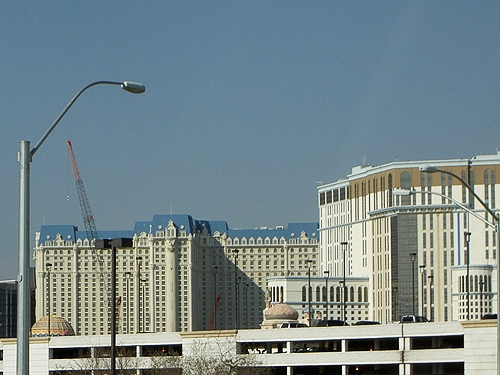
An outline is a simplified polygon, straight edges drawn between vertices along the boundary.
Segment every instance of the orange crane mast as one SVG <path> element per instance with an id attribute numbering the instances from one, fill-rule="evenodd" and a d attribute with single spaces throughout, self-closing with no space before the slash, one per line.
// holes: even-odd
<path id="1" fill-rule="evenodd" d="M 67 144 L 68 150 L 72 166 L 75 182 L 76 182 L 77 190 L 85 228 L 87 233 L 87 238 L 91 241 L 97 239 L 98 235 L 94 219 L 91 211 L 90 206 L 85 190 L 78 166 L 76 161 L 71 142 L 68 139 Z"/>

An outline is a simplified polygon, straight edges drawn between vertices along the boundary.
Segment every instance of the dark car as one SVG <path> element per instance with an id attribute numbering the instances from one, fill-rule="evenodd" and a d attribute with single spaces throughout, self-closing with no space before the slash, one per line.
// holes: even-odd
<path id="1" fill-rule="evenodd" d="M 376 321 L 364 320 L 358 320 L 360 321 L 356 321 L 353 325 L 380 325 L 380 322 Z"/>
<path id="2" fill-rule="evenodd" d="M 317 327 L 338 326 L 346 326 L 350 325 L 346 322 L 341 320 L 322 320 L 318 322 Z"/>
<path id="3" fill-rule="evenodd" d="M 417 316 L 411 315 L 407 315 L 402 317 L 401 316 L 400 322 L 403 323 L 412 323 L 425 322 L 429 322 L 429 320 L 424 316 Z"/>
<path id="4" fill-rule="evenodd" d="M 290 322 L 288 323 L 282 323 L 280 326 L 280 328 L 297 328 L 308 327 L 307 325 L 303 323 L 294 322 Z"/>

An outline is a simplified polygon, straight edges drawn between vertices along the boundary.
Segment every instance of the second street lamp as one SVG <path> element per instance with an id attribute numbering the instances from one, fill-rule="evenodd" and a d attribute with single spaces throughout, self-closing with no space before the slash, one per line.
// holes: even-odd
<path id="1" fill-rule="evenodd" d="M 500 254 L 500 213 L 497 213 L 490 209 L 486 203 L 477 195 L 470 184 L 454 173 L 431 166 L 420 167 L 420 172 L 433 173 L 440 172 L 451 176 L 461 182 L 461 183 L 474 197 L 492 217 L 493 219 L 497 237 L 496 240 L 497 254 Z M 500 267 L 497 267 L 497 375 L 500 375 L 500 312 L 500 297 L 499 299 L 500 291 Z M 470 161 L 468 166 L 470 170 Z M 468 212 L 474 212 L 469 209 Z M 491 223 L 487 222 L 490 226 Z"/>
<path id="2" fill-rule="evenodd" d="M 312 313 L 311 302 L 311 296 L 312 292 L 311 285 L 311 264 L 313 261 L 309 259 L 304 260 L 306 261 L 308 269 L 308 289 L 307 293 L 308 299 L 308 318 L 309 326 L 310 328 L 312 323 L 312 319 L 311 315 Z"/>
<path id="3" fill-rule="evenodd" d="M 410 257 L 412 265 L 412 293 L 411 291 L 412 299 L 412 313 L 415 317 L 416 313 L 415 306 L 415 263 L 417 254 L 415 253 L 410 253 Z"/>
<path id="4" fill-rule="evenodd" d="M 238 261 L 238 255 L 239 251 L 238 249 L 234 249 L 233 251 L 234 255 L 234 279 L 235 309 L 235 329 L 238 330 L 239 328 L 239 299 L 238 292 L 239 294 L 238 287 L 237 273 Z"/>
<path id="5" fill-rule="evenodd" d="M 343 250 L 343 277 L 342 286 L 343 284 L 342 291 L 342 306 L 343 304 L 342 311 L 342 321 L 345 322 L 347 321 L 347 306 L 346 302 L 347 294 L 346 296 L 347 291 L 346 282 L 346 252 L 348 244 L 349 243 L 345 241 L 341 242 L 341 243 Z"/>
<path id="6" fill-rule="evenodd" d="M 329 293 L 328 288 L 328 284 L 329 270 L 325 270 L 324 272 L 325 278 L 325 319 L 328 320 L 328 306 L 329 302 L 328 299 Z"/>
<path id="7" fill-rule="evenodd" d="M 52 263 L 48 263 L 46 264 L 47 270 L 47 290 L 48 302 L 47 306 L 48 324 L 48 336 L 50 340 L 51 330 L 51 309 L 52 311 L 51 302 L 51 294 L 52 290 L 51 285 L 51 273 Z"/>

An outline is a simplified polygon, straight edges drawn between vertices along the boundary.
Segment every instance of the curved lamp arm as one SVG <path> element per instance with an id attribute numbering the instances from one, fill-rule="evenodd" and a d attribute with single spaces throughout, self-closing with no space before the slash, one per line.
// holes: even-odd
<path id="1" fill-rule="evenodd" d="M 70 101 L 37 143 L 35 145 L 30 152 L 30 157 L 34 157 L 33 156 L 41 146 L 46 139 L 51 133 L 63 117 L 72 106 L 79 97 L 85 91 L 90 87 L 102 84 L 113 85 L 117 85 L 121 86 L 124 90 L 135 94 L 139 94 L 145 92 L 145 86 L 140 83 L 124 81 L 125 82 L 103 81 L 96 81 L 86 86 L 79 91 Z"/>
<path id="2" fill-rule="evenodd" d="M 400 196 L 407 196 L 417 194 L 431 194 L 440 196 L 447 199 L 465 211 L 471 214 L 481 221 L 490 226 L 496 229 L 496 226 L 487 220 L 486 220 L 468 207 L 456 200 L 444 194 L 438 192 L 432 191 L 425 191 L 409 190 L 398 188 L 392 190 L 393 195 Z"/>
<path id="3" fill-rule="evenodd" d="M 435 173 L 439 172 L 450 175 L 459 180 L 468 190 L 481 204 L 486 210 L 494 219 L 495 221 L 499 220 L 497 216 L 486 204 L 475 192 L 473 188 L 464 180 L 459 176 L 454 173 L 444 170 L 439 169 L 432 166 L 424 166 L 426 167 L 421 167 L 418 169 L 422 172 L 429 173 Z"/>

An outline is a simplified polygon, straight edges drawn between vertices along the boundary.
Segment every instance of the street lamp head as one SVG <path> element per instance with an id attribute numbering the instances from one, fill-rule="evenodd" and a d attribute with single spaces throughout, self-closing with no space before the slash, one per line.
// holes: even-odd
<path id="1" fill-rule="evenodd" d="M 431 173 L 437 173 L 439 171 L 436 167 L 430 166 L 423 166 L 419 167 L 420 172 Z"/>
<path id="2" fill-rule="evenodd" d="M 121 83 L 121 88 L 131 93 L 138 94 L 144 93 L 146 89 L 144 85 L 140 83 L 136 82 L 123 81 L 125 82 Z"/>
<path id="3" fill-rule="evenodd" d="M 392 194 L 396 196 L 408 196 L 412 195 L 412 191 L 410 190 L 405 189 L 401 188 L 395 188 L 394 190 L 393 188 Z"/>

